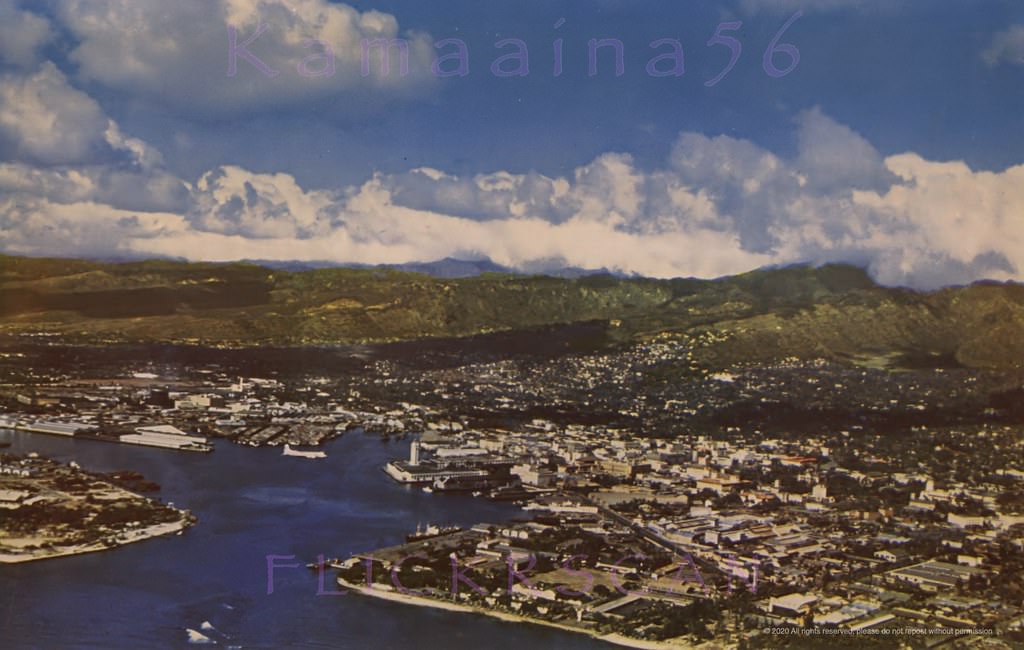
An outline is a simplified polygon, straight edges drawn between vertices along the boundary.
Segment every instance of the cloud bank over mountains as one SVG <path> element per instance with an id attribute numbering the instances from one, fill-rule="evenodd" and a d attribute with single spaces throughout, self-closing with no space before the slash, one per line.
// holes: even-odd
<path id="1" fill-rule="evenodd" d="M 0 55 L 6 63 L 0 83 L 0 249 L 13 255 L 170 256 L 196 260 L 272 259 L 367 264 L 485 258 L 507 267 L 535 270 L 563 266 L 598 268 L 657 277 L 726 275 L 770 264 L 846 262 L 864 265 L 883 284 L 930 288 L 987 278 L 1024 280 L 1024 164 L 999 171 L 975 171 L 962 162 L 933 161 L 911 152 L 886 157 L 858 133 L 813 106 L 793 114 L 790 155 L 779 155 L 743 138 L 694 132 L 679 133 L 666 160 L 654 168 L 642 168 L 628 152 L 607 152 L 561 177 L 532 172 L 484 170 L 469 176 L 421 166 L 401 173 L 375 173 L 360 184 L 333 188 L 303 188 L 288 169 L 259 174 L 238 163 L 220 165 L 195 178 L 177 178 L 154 147 L 124 132 L 95 98 L 80 89 L 86 81 L 156 102 L 190 101 L 190 111 L 217 112 L 250 103 L 295 102 L 343 90 L 381 92 L 370 79 L 340 75 L 316 84 L 296 75 L 292 91 L 263 96 L 260 87 L 223 80 L 215 88 L 189 72 L 211 46 L 222 59 L 223 38 L 202 33 L 258 13 L 288 26 L 274 37 L 292 45 L 310 36 L 345 45 L 338 54 L 357 57 L 360 38 L 402 34 L 394 16 L 313 0 L 284 3 L 274 0 L 226 0 L 197 3 L 96 2 L 62 1 L 51 20 L 28 12 L 8 0 L 0 0 L 0 14 L 22 22 L 21 40 L 1 40 Z M 71 33 L 77 76 L 65 72 L 39 54 L 57 31 Z M 283 68 L 287 54 L 268 37 L 263 59 Z M 1016 41 L 1011 33 L 990 56 L 993 62 L 1012 58 Z M 414 34 L 414 56 L 433 56 L 430 38 Z M 431 88 L 383 88 L 393 93 L 430 93 Z"/>

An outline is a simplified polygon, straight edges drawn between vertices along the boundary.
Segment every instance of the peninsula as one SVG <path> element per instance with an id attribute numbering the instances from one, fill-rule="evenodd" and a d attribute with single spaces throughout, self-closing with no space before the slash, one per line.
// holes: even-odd
<path id="1" fill-rule="evenodd" d="M 104 550 L 158 536 L 180 532 L 195 523 L 196 519 L 190 512 L 177 509 L 127 489 L 151 486 L 132 473 L 104 475 L 84 471 L 74 463 L 67 465 L 31 454 L 27 457 L 0 454 L 0 541 L 0 563 L 16 563 Z"/>

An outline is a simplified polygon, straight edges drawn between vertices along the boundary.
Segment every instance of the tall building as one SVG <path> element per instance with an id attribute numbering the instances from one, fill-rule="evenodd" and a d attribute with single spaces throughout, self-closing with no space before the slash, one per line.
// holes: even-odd
<path id="1" fill-rule="evenodd" d="M 412 466 L 418 466 L 419 462 L 419 458 L 420 444 L 418 440 L 414 440 L 411 444 L 410 450 L 409 465 Z"/>

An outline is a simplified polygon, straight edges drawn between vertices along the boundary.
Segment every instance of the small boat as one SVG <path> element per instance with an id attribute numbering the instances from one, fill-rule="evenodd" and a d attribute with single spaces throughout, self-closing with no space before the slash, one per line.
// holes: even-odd
<path id="1" fill-rule="evenodd" d="M 326 453 L 321 451 L 305 451 L 294 449 L 288 444 L 285 444 L 282 455 L 286 456 L 310 459 L 319 459 L 326 458 Z"/>
<path id="2" fill-rule="evenodd" d="M 208 636 L 196 630 L 190 628 L 186 628 L 187 637 L 190 644 L 214 644 L 215 642 Z"/>

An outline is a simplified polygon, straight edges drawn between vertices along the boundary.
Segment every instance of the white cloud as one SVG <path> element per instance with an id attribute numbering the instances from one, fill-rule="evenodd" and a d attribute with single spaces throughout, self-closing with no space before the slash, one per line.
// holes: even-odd
<path id="1" fill-rule="evenodd" d="M 883 193 L 867 192 L 855 194 L 856 203 L 871 210 L 878 222 L 876 237 L 887 255 L 875 261 L 875 273 L 882 282 L 932 287 L 984 278 L 1021 280 L 1024 269 L 1024 235 L 1020 227 L 1020 216 L 1024 211 L 1024 164 L 1012 167 L 1000 173 L 973 171 L 963 163 L 938 163 L 925 160 L 913 153 L 887 158 L 886 165 L 904 181 Z"/>
<path id="2" fill-rule="evenodd" d="M 484 257 L 513 268 L 539 270 L 560 265 L 660 276 L 724 276 L 767 264 L 849 262 L 866 265 L 881 282 L 928 288 L 986 278 L 1024 280 L 1024 164 L 1000 172 L 972 170 L 962 162 L 934 162 L 911 153 L 885 158 L 862 136 L 814 107 L 795 116 L 795 155 L 783 157 L 741 138 L 680 133 L 663 168 L 645 171 L 627 153 L 606 152 L 562 177 L 502 170 L 461 176 L 430 168 L 374 175 L 360 186 L 308 190 L 288 173 L 257 173 L 235 165 L 220 165 L 189 185 L 166 170 L 159 150 L 121 130 L 94 99 L 77 88 L 54 63 L 38 61 L 54 30 L 47 19 L 22 10 L 14 0 L 0 0 L 0 91 L 0 249 L 10 253 L 82 255 L 169 255 L 198 260 L 283 259 L 369 264 Z M 394 16 L 319 0 L 56 0 L 55 23 L 75 37 L 70 53 L 79 77 L 168 107 L 211 114 L 268 109 L 331 97 L 343 92 L 347 101 L 419 92 L 429 73 L 403 79 L 360 75 L 361 39 L 402 35 Z M 243 39 L 256 30 L 258 20 L 269 26 L 251 50 L 281 74 L 268 80 L 242 60 L 236 78 L 226 79 L 228 25 L 237 26 Z M 743 0 L 748 11 L 872 9 L 887 3 L 846 0 Z M 335 77 L 310 79 L 295 72 L 310 37 L 328 42 L 338 57 Z M 1017 25 L 995 36 L 983 58 L 991 65 L 1024 62 L 1024 26 Z M 426 70 L 434 53 L 426 35 L 406 34 L 412 42 L 412 66 Z"/>
<path id="3" fill-rule="evenodd" d="M 0 248 L 10 254 L 39 254 L 63 256 L 108 256 L 114 254 L 130 254 L 134 250 L 131 244 L 138 238 L 156 237 L 165 238 L 184 231 L 186 227 L 184 219 L 176 214 L 119 210 L 107 205 L 90 202 L 68 203 L 56 203 L 40 197 L 12 196 L 0 200 Z"/>
<path id="4" fill-rule="evenodd" d="M 827 116 L 818 107 L 798 114 L 797 121 L 798 156 L 795 162 L 795 171 L 806 180 L 805 190 L 824 193 L 846 189 L 881 188 L 889 186 L 895 179 L 887 169 L 881 155 L 864 137 Z"/>
<path id="5" fill-rule="evenodd" d="M 965 163 L 928 161 L 913 153 L 885 158 L 860 135 L 814 108 L 795 116 L 796 154 L 786 159 L 744 139 L 682 132 L 662 169 L 641 170 L 627 153 L 605 153 L 563 177 L 501 171 L 462 177 L 426 167 L 399 174 L 376 174 L 360 186 L 325 190 L 304 188 L 288 173 L 256 173 L 231 164 L 211 170 L 189 185 L 165 171 L 159 151 L 123 133 L 90 97 L 75 89 L 51 63 L 31 75 L 0 78 L 0 133 L 16 158 L 0 166 L 0 248 L 9 253 L 88 255 L 168 255 L 196 260 L 281 259 L 369 264 L 485 257 L 512 268 L 542 270 L 557 265 L 605 269 L 658 277 L 725 275 L 769 264 L 843 262 L 863 263 L 881 282 L 926 288 L 987 278 L 1024 280 L 1024 236 L 1016 220 L 1024 211 L 1024 165 L 1000 172 L 972 171 Z"/>
<path id="6" fill-rule="evenodd" d="M 575 184 L 569 193 L 587 196 L 577 213 L 562 221 L 510 214 L 502 218 L 475 219 L 400 205 L 388 188 L 390 179 L 379 176 L 342 194 L 303 190 L 291 176 L 254 174 L 238 168 L 219 169 L 198 182 L 189 219 L 173 214 L 130 212 L 96 204 L 72 203 L 62 205 L 39 199 L 26 205 L 0 205 L 7 232 L 2 243 L 8 252 L 168 255 L 198 260 L 285 259 L 375 264 L 446 258 L 488 258 L 513 268 L 544 268 L 553 264 L 609 269 L 660 277 L 687 275 L 710 277 L 743 271 L 770 263 L 850 261 L 866 264 L 883 283 L 929 288 L 983 278 L 1020 279 L 1024 261 L 1024 240 L 1013 220 L 1024 204 L 1024 165 L 1000 173 L 972 171 L 961 163 L 933 163 L 911 154 L 886 159 L 885 166 L 902 180 L 884 191 L 860 190 L 817 195 L 798 189 L 766 195 L 779 203 L 763 207 L 774 218 L 757 225 L 773 243 L 762 253 L 743 246 L 738 233 L 756 224 L 729 222 L 706 190 L 689 187 L 674 174 L 664 170 L 645 176 L 648 196 L 633 202 L 630 191 L 597 199 Z M 618 202 L 618 208 L 643 205 L 642 230 L 608 217 Z M 61 177 L 67 188 L 69 196 L 88 179 Z M 621 170 L 627 179 L 638 172 Z"/>
<path id="7" fill-rule="evenodd" d="M 161 169 L 142 170 L 108 165 L 82 165 L 57 168 L 39 168 L 23 163 L 0 163 L 0 194 L 7 193 L 44 198 L 53 203 L 72 204 L 80 202 L 94 202 L 118 209 L 152 211 L 185 210 L 189 204 L 189 187 L 178 178 Z"/>
<path id="8" fill-rule="evenodd" d="M 148 170 L 163 164 L 161 154 L 139 139 L 125 136 L 115 122 L 109 118 L 93 98 L 72 86 L 62 72 L 48 61 L 29 75 L 11 74 L 0 77 L 0 140 L 6 147 L 6 158 L 45 165 L 94 164 L 116 161 L 130 162 Z"/>
<path id="9" fill-rule="evenodd" d="M 32 74 L 0 76 L 0 148 L 8 162 L 0 163 L 0 191 L 43 198 L 56 203 L 94 202 L 120 209 L 155 210 L 184 210 L 188 202 L 188 186 L 164 169 L 160 153 L 141 140 L 126 136 L 91 97 L 70 85 L 64 74 L 51 63 L 44 63 Z"/>
<path id="10" fill-rule="evenodd" d="M 31 76 L 10 75 L 0 78 L 0 136 L 13 150 L 11 157 L 46 164 L 73 163 L 96 158 L 107 145 L 105 136 L 108 126 L 108 121 L 98 103 L 87 95 L 70 86 L 63 74 L 51 63 L 47 63 Z"/>
<path id="11" fill-rule="evenodd" d="M 325 261 L 372 264 L 435 260 L 446 257 L 471 258 L 486 257 L 498 263 L 517 268 L 557 265 L 608 269 L 660 277 L 693 274 L 709 277 L 738 272 L 768 263 L 770 258 L 741 251 L 732 235 L 707 231 L 647 235 L 624 232 L 606 224 L 576 218 L 560 224 L 534 218 L 515 218 L 480 221 L 406 208 L 392 204 L 387 193 L 371 180 L 348 205 L 344 225 L 316 238 L 254 238 L 192 230 L 172 236 L 127 239 L 127 246 L 140 254 L 157 254 L 199 259 L 221 260 L 281 258 L 283 250 L 288 260 Z"/>
<path id="12" fill-rule="evenodd" d="M 22 9 L 15 0 L 0 0 L 0 62 L 15 66 L 28 67 L 38 62 L 40 49 L 52 39 L 53 31 L 48 20 L 41 16 Z"/>
<path id="13" fill-rule="evenodd" d="M 600 223 L 619 228 L 634 224 L 643 217 L 645 195 L 643 186 L 645 181 L 644 175 L 635 169 L 632 158 L 627 155 L 610 153 L 601 155 L 593 162 L 576 170 L 572 193 L 577 212 L 574 219 L 581 221 Z"/>
<path id="14" fill-rule="evenodd" d="M 397 175 L 377 175 L 361 186 L 339 192 L 305 191 L 287 174 L 254 174 L 238 168 L 222 168 L 199 181 L 190 229 L 166 238 L 134 238 L 129 246 L 136 251 L 202 259 L 273 258 L 368 263 L 385 263 L 483 257 L 514 268 L 549 268 L 554 264 L 613 270 L 662 277 L 694 275 L 708 277 L 744 271 L 769 263 L 848 262 L 863 264 L 882 282 L 928 288 L 986 278 L 1020 279 L 1024 263 L 1024 239 L 1012 219 L 1024 209 L 1024 165 L 1001 172 L 974 172 L 962 163 L 935 163 L 911 153 L 884 159 L 860 135 L 813 109 L 797 117 L 797 155 L 785 160 L 747 141 L 689 133 L 680 135 L 666 168 L 649 172 L 638 171 L 629 155 L 605 154 L 575 171 L 570 179 L 500 172 L 465 179 L 428 168 Z"/>
<path id="15" fill-rule="evenodd" d="M 995 66 L 1001 63 L 1006 63 L 1016 65 L 1024 65 L 1024 25 L 1013 25 L 1006 30 L 998 33 L 994 36 L 989 48 L 982 53 L 983 60 L 990 66 Z"/>
<path id="16" fill-rule="evenodd" d="M 386 176 L 379 180 L 392 195 L 395 201 L 405 206 L 476 219 L 505 218 L 509 216 L 533 216 L 559 222 L 572 214 L 568 201 L 569 182 L 565 180 L 552 179 L 536 173 L 515 174 L 501 172 L 464 177 L 454 176 L 435 169 L 417 168 L 407 173 Z"/>
<path id="17" fill-rule="evenodd" d="M 190 211 L 190 218 L 197 229 L 229 235 L 239 235 L 249 238 L 310 238 L 327 234 L 332 226 L 329 213 L 334 205 L 334 197 L 328 192 L 304 192 L 292 176 L 285 174 L 255 174 L 235 166 L 226 166 L 205 174 L 196 184 L 193 207 Z"/>
<path id="18" fill-rule="evenodd" d="M 79 43 L 70 53 L 83 78 L 183 111 L 220 114 L 259 111 L 306 103 L 345 92 L 346 101 L 334 109 L 342 112 L 357 97 L 363 102 L 373 94 L 392 98 L 420 91 L 431 79 L 429 72 L 434 50 L 429 36 L 419 33 L 403 34 L 409 43 L 410 74 L 403 79 L 398 73 L 398 49 L 392 51 L 393 71 L 384 77 L 375 65 L 367 77 L 361 76 L 362 39 L 402 37 L 396 17 L 376 11 L 360 12 L 347 5 L 313 0 L 60 0 L 58 18 Z M 227 77 L 229 27 L 236 28 L 240 45 L 256 33 L 260 23 L 267 28 L 247 49 L 278 74 L 270 79 L 242 57 L 237 58 L 237 76 Z M 307 58 L 324 51 L 320 46 L 308 46 L 310 39 L 325 42 L 335 55 L 335 74 L 316 77 L 303 76 L 297 68 Z M 311 73 L 325 68 L 325 60 L 311 60 L 305 69 Z M 376 64 L 377 49 L 370 57 Z"/>

